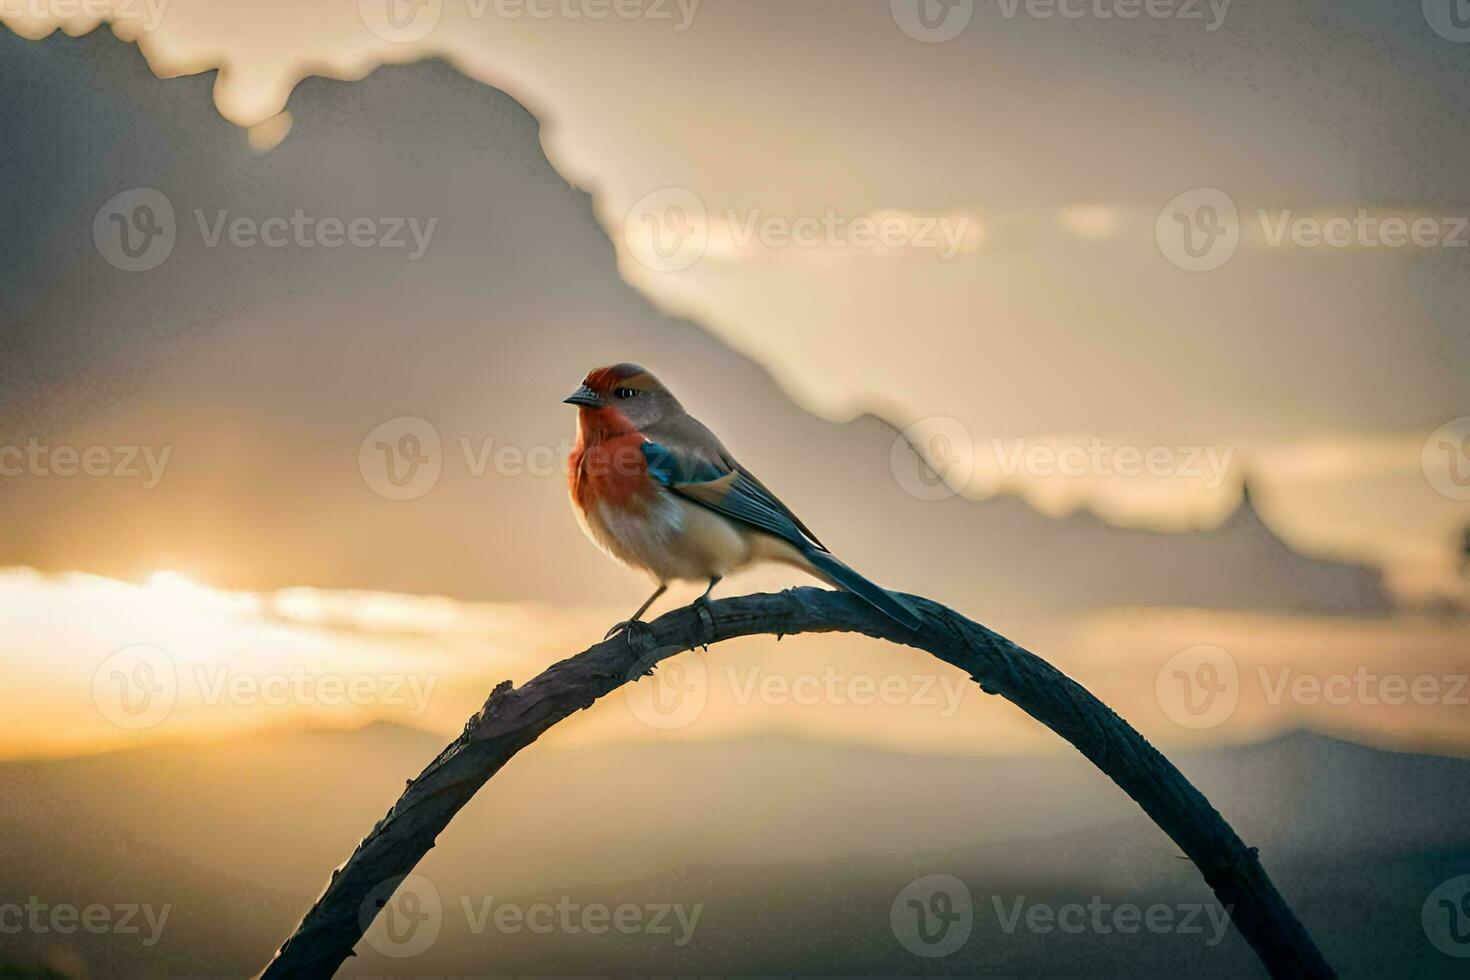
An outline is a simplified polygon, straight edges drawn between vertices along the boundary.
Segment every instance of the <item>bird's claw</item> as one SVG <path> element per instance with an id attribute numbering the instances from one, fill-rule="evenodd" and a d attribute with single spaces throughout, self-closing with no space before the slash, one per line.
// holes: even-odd
<path id="1" fill-rule="evenodd" d="M 639 646 L 646 638 L 651 638 L 652 628 L 640 620 L 627 620 L 615 624 L 608 630 L 604 637 L 604 641 L 609 640 L 619 633 L 623 633 L 631 646 Z"/>

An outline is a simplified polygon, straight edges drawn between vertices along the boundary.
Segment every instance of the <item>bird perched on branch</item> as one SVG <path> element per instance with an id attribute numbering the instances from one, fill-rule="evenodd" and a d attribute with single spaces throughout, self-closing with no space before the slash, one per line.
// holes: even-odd
<path id="1" fill-rule="evenodd" d="M 569 459 L 569 486 L 574 509 L 586 536 L 615 559 L 656 579 L 657 588 L 629 619 L 614 626 L 606 636 L 641 626 L 641 616 L 675 579 L 709 583 L 695 604 L 707 603 L 711 590 L 727 573 L 764 560 L 795 566 L 834 586 L 850 591 L 907 627 L 917 629 L 922 622 L 913 604 L 873 583 L 837 559 L 786 505 L 731 455 L 711 431 L 687 413 L 677 399 L 651 373 L 636 365 L 624 363 L 593 370 L 564 402 L 578 406 L 577 440 Z"/>

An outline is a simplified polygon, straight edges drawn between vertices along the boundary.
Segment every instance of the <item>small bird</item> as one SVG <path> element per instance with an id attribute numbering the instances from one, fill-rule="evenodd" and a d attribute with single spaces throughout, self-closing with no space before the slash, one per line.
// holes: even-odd
<path id="1" fill-rule="evenodd" d="M 656 579 L 656 589 L 629 619 L 613 626 L 606 637 L 643 626 L 640 617 L 675 579 L 709 583 L 695 604 L 707 603 L 711 591 L 725 575 L 751 564 L 768 560 L 795 566 L 834 586 L 850 591 L 910 629 L 918 629 L 922 620 L 911 602 L 873 583 L 836 558 L 792 511 L 749 471 L 739 464 L 711 431 L 691 415 L 659 380 L 639 365 L 625 363 L 594 369 L 564 402 L 578 406 L 577 440 L 569 458 L 569 488 L 574 511 L 585 534 L 613 558 Z"/>

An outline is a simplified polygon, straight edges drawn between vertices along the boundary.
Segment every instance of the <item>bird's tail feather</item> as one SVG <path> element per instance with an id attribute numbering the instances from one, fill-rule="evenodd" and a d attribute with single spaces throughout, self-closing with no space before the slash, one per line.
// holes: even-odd
<path id="1" fill-rule="evenodd" d="M 804 551 L 804 555 L 815 573 L 829 583 L 853 593 L 898 622 L 911 629 L 918 629 L 922 624 L 922 620 L 916 608 L 906 599 L 887 590 L 867 579 L 828 552 L 811 548 Z"/>

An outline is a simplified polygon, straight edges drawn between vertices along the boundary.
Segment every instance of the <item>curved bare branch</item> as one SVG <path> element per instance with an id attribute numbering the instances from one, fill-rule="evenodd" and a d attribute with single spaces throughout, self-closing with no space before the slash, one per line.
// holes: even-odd
<path id="1" fill-rule="evenodd" d="M 984 691 L 1007 698 L 1074 746 L 1125 791 L 1192 860 L 1272 976 L 1324 978 L 1335 975 L 1250 849 L 1189 781 L 1140 734 L 1084 688 L 1035 655 L 938 603 L 910 595 L 924 613 L 925 625 L 911 632 L 849 594 L 803 587 L 781 593 L 749 595 L 676 610 L 654 620 L 638 651 L 621 635 L 553 665 L 519 688 L 501 682 L 457 737 L 420 774 L 350 856 L 263 973 L 266 978 L 329 976 L 350 955 L 376 910 L 362 911 L 369 894 L 412 870 L 456 814 L 509 759 L 553 725 L 619 687 L 650 672 L 657 662 L 691 648 L 746 635 L 844 631 L 858 633 L 921 649 L 967 672 Z"/>

